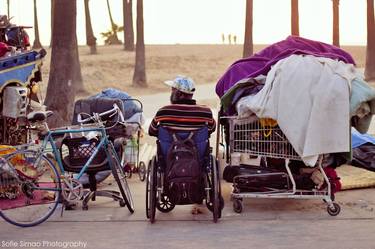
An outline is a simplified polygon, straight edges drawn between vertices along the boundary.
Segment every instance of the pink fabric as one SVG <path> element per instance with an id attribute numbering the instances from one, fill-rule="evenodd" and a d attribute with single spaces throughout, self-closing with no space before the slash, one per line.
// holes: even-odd
<path id="1" fill-rule="evenodd" d="M 0 42 L 0 57 L 4 56 L 9 50 L 9 48 L 7 44 L 2 42 Z"/>
<path id="2" fill-rule="evenodd" d="M 32 199 L 27 197 L 21 192 L 17 198 L 13 199 L 0 199 L 0 210 L 4 210 L 18 208 L 27 206 L 31 205 L 46 204 L 54 202 L 54 200 L 51 200 L 43 199 L 45 193 L 48 192 L 47 190 L 37 190 L 33 192 L 33 197 Z M 58 189 L 55 183 L 39 183 L 39 186 L 45 188 L 54 188 Z"/>

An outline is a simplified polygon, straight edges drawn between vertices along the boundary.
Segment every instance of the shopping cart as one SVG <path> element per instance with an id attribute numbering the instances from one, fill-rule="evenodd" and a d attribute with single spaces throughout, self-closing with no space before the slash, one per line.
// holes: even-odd
<path id="1" fill-rule="evenodd" d="M 127 178 L 131 178 L 133 173 L 137 173 L 141 181 L 144 181 L 146 176 L 146 166 L 145 162 L 140 160 L 140 145 L 141 129 L 138 129 L 136 135 L 131 136 L 126 139 L 124 148 L 123 150 L 124 156 L 122 156 L 122 160 L 121 164 L 124 165 L 124 171 Z"/>
<path id="2" fill-rule="evenodd" d="M 281 130 L 277 125 L 272 127 L 263 123 L 256 117 L 241 119 L 236 116 L 220 117 L 221 124 L 225 124 L 227 151 L 227 161 L 228 165 L 238 165 L 238 155 L 242 155 L 246 157 L 255 156 L 261 157 L 264 162 L 271 158 L 276 159 L 285 159 L 285 169 L 267 173 L 247 174 L 242 174 L 238 175 L 233 178 L 233 189 L 231 196 L 233 203 L 234 212 L 241 213 L 243 208 L 242 198 L 280 198 L 303 199 L 322 199 L 327 205 L 327 212 L 333 216 L 338 215 L 340 211 L 340 206 L 334 200 L 333 185 L 322 167 L 323 155 L 319 156 L 318 162 L 316 167 L 320 172 L 324 178 L 324 188 L 302 189 L 298 189 L 294 176 L 289 165 L 290 160 L 302 161 Z M 272 178 L 285 179 L 284 187 L 275 189 L 274 184 L 267 184 L 263 179 L 274 179 Z M 271 166 L 264 163 L 259 168 L 259 172 L 266 172 L 261 169 Z M 244 188 L 247 184 L 255 183 L 259 184 L 254 187 Z M 265 183 L 263 186 L 258 185 L 263 182 Z M 236 154 L 236 158 L 232 157 Z"/>

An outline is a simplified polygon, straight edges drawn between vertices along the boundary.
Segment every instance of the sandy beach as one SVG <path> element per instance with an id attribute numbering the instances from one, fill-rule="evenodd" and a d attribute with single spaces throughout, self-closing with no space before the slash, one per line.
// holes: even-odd
<path id="1" fill-rule="evenodd" d="M 162 82 L 168 79 L 173 79 L 177 74 L 187 75 L 191 77 L 199 84 L 215 83 L 232 63 L 242 57 L 242 45 L 146 45 L 146 72 L 148 84 L 148 88 L 144 89 L 140 89 L 132 86 L 132 81 L 135 59 L 135 52 L 125 52 L 120 44 L 119 46 L 98 46 L 98 54 L 94 55 L 89 55 L 89 48 L 86 46 L 79 47 L 81 68 L 84 84 L 88 95 L 95 94 L 108 87 L 113 87 L 127 92 L 131 95 L 146 95 L 169 90 Z M 342 46 L 342 48 L 351 54 L 357 63 L 357 67 L 363 68 L 365 64 L 366 50 L 365 46 Z M 44 62 L 42 90 L 45 92 L 47 87 L 50 62 L 51 50 L 47 49 L 47 56 Z M 260 50 L 268 45 L 254 45 L 254 53 Z M 85 96 L 83 95 L 78 95 L 77 98 Z M 209 94 L 216 95 L 214 92 Z"/>

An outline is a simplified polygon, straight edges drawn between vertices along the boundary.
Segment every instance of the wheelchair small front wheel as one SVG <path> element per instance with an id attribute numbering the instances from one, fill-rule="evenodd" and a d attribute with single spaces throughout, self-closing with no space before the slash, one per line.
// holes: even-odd
<path id="1" fill-rule="evenodd" d="M 167 213 L 173 210 L 175 206 L 175 204 L 171 202 L 171 201 L 168 195 L 164 194 L 161 194 L 161 200 L 157 202 L 157 206 L 156 207 L 160 212 Z"/>

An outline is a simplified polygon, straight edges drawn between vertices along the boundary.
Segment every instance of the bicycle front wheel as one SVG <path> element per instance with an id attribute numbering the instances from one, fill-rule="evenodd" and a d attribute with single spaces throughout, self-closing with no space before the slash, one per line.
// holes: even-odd
<path id="1" fill-rule="evenodd" d="M 110 159 L 109 157 L 112 173 L 118 185 L 121 194 L 129 211 L 132 213 L 134 212 L 134 204 L 128 183 L 127 182 L 125 173 L 118 160 L 116 155 L 112 154 L 116 152 L 109 148 L 110 155 Z"/>
<path id="2" fill-rule="evenodd" d="M 22 227 L 28 227 L 37 225 L 43 222 L 51 216 L 55 210 L 60 200 L 61 190 L 60 177 L 58 172 L 52 162 L 45 156 L 35 151 L 25 150 L 19 150 L 5 157 L 5 162 L 0 167 L 0 216 L 10 223 Z"/>

